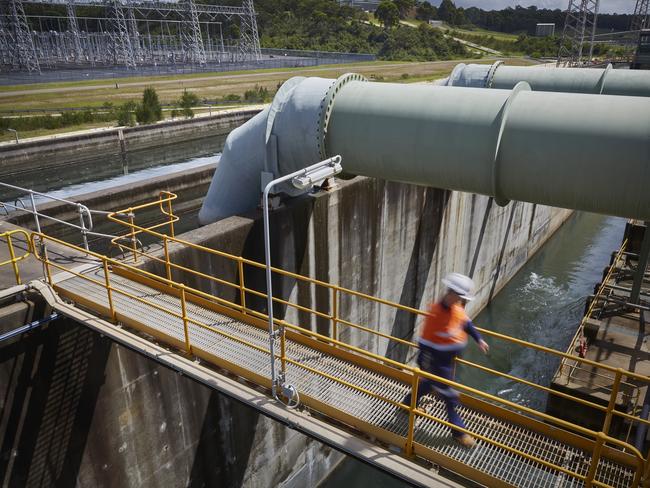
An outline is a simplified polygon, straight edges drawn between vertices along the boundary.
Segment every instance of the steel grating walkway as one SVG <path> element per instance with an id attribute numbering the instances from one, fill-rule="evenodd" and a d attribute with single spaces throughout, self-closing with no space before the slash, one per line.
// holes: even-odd
<path id="1" fill-rule="evenodd" d="M 535 488 L 584 486 L 581 481 L 480 440 L 473 449 L 463 448 L 453 441 L 448 428 L 429 419 L 419 417 L 416 423 L 415 441 L 449 458 L 513 485 Z M 397 413 L 394 405 L 289 363 L 286 367 L 288 381 L 296 386 L 301 396 L 311 397 L 344 413 L 401 436 L 407 436 L 408 415 Z M 470 430 L 585 476 L 590 466 L 591 454 L 536 432 L 462 405 L 459 411 Z M 368 390 L 378 392 L 395 401 L 402 400 L 410 386 L 361 366 L 287 339 L 285 355 L 300 364 L 314 368 Z M 190 323 L 188 327 L 192 345 L 258 375 L 270 377 L 269 354 Z M 184 343 L 184 329 L 182 319 L 114 291 L 113 302 L 120 314 L 157 331 L 173 341 Z M 263 348 L 268 348 L 268 332 L 187 301 L 187 316 Z M 153 303 L 180 312 L 180 299 L 120 276 L 111 273 L 111 286 Z M 109 308 L 105 287 L 79 277 L 72 277 L 57 283 L 56 288 L 70 297 L 78 296 L 100 307 Z M 628 467 L 601 457 L 596 476 L 597 480 L 612 486 L 623 488 L 632 485 L 633 471 Z M 444 402 L 432 397 L 425 397 L 427 413 L 446 419 Z M 100 267 L 83 273 L 103 284 L 105 275 Z"/>

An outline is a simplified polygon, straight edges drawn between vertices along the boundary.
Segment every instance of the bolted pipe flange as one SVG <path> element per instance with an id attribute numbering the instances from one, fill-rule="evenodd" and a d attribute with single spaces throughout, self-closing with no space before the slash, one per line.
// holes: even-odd
<path id="1" fill-rule="evenodd" d="M 322 160 L 327 159 L 328 157 L 325 145 L 325 140 L 327 133 L 328 126 L 336 96 L 344 85 L 352 81 L 359 81 L 368 82 L 367 78 L 359 74 L 353 73 L 348 73 L 339 77 L 330 87 L 321 103 L 319 116 L 318 137 L 317 145 L 320 156 Z"/>

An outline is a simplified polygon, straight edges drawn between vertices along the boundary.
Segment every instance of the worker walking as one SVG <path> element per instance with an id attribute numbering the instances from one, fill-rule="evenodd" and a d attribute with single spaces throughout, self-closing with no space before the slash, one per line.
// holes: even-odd
<path id="1" fill-rule="evenodd" d="M 468 336 L 472 337 L 484 353 L 489 352 L 489 346 L 483 339 L 465 312 L 463 303 L 473 299 L 474 284 L 471 278 L 457 273 L 450 273 L 442 282 L 447 288 L 441 300 L 431 305 L 420 333 L 419 342 L 419 352 L 417 363 L 422 370 L 437 376 L 453 381 L 455 374 L 455 358 L 463 351 L 467 344 Z M 459 393 L 446 384 L 427 379 L 421 379 L 418 388 L 417 401 L 433 390 L 445 401 L 449 423 L 465 429 L 465 424 L 455 408 L 459 405 Z M 475 444 L 474 437 L 452 428 L 452 435 L 462 446 L 471 447 Z M 410 392 L 402 402 L 408 405 L 412 402 Z"/>

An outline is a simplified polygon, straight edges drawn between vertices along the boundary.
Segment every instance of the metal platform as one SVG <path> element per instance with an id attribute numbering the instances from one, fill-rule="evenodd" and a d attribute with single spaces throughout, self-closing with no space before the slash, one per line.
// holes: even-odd
<path id="1" fill-rule="evenodd" d="M 345 359 L 336 354 L 336 347 L 329 345 L 310 346 L 308 341 L 286 338 L 286 357 L 294 362 L 286 364 L 287 380 L 298 389 L 303 404 L 340 423 L 344 423 L 369 436 L 383 430 L 390 439 L 405 439 L 408 431 L 408 417 L 391 403 L 347 386 L 346 382 L 396 402 L 400 401 L 410 389 L 410 385 L 382 373 L 365 362 Z M 581 480 L 479 439 L 473 449 L 463 448 L 453 441 L 448 427 L 425 417 L 418 417 L 413 440 L 423 448 L 415 451 L 419 456 L 458 472 L 458 466 L 465 466 L 459 473 L 487 486 L 576 487 L 585 485 Z M 187 317 L 214 327 L 213 331 L 191 323 L 187 324 L 193 354 L 267 388 L 270 375 L 270 356 L 265 350 L 268 346 L 268 333 L 251 319 L 251 323 L 188 301 L 186 305 Z M 176 296 L 111 272 L 110 278 L 113 306 L 123 324 L 164 344 L 183 350 L 186 343 L 183 319 L 160 309 L 181 311 L 181 300 Z M 523 425 L 521 414 L 512 414 L 511 421 L 464 405 L 459 411 L 470 431 L 568 470 L 587 476 L 591 463 L 591 453 Z M 84 277 L 74 276 L 55 283 L 55 290 L 77 304 L 106 316 L 110 307 L 106 290 L 103 267 L 83 271 Z M 628 464 L 617 462 L 615 456 L 602 456 L 596 470 L 595 480 L 608 486 L 624 488 L 633 485 L 634 471 Z M 446 419 L 444 403 L 434 397 L 425 397 L 425 410 L 438 418 Z M 144 299 L 147 304 L 127 296 L 122 292 Z M 362 426 L 371 426 L 370 434 Z"/>

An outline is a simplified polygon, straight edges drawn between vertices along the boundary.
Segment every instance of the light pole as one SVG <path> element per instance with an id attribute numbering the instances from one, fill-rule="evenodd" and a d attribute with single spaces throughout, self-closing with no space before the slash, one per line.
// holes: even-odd
<path id="1" fill-rule="evenodd" d="M 16 143 L 19 143 L 18 131 L 14 129 L 9 128 L 5 129 L 10 132 L 13 132 L 15 136 L 15 139 Z"/>
<path id="2" fill-rule="evenodd" d="M 284 328 L 282 324 L 277 332 L 274 328 L 271 258 L 270 253 L 270 242 L 268 196 L 271 189 L 277 184 L 291 180 L 294 187 L 305 191 L 315 183 L 340 173 L 342 169 L 340 156 L 335 156 L 298 171 L 271 181 L 265 187 L 263 193 L 263 208 L 266 275 L 267 293 L 268 326 L 270 347 L 272 394 L 277 400 L 277 386 L 281 388 L 283 394 L 290 399 L 297 394 L 295 387 L 285 383 L 284 370 L 278 376 L 276 372 L 275 363 L 274 340 L 284 335 Z"/>

